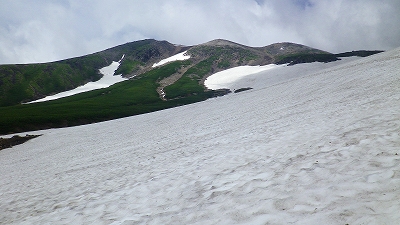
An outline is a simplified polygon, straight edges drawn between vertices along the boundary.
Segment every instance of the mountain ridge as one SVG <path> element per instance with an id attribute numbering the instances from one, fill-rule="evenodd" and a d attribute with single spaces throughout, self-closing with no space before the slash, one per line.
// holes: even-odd
<path id="1" fill-rule="evenodd" d="M 198 62 L 204 61 L 205 59 L 217 54 L 219 59 L 214 58 L 212 59 L 220 65 L 213 65 L 207 75 L 229 68 L 242 65 L 264 65 L 270 63 L 274 63 L 274 52 L 269 50 L 268 46 L 262 47 L 251 47 L 225 40 L 219 39 L 214 40 L 202 44 L 191 46 L 174 45 L 166 41 L 159 41 L 152 39 L 147 39 L 130 42 L 87 55 L 46 63 L 28 64 L 18 64 L 0 65 L 0 106 L 7 106 L 14 105 L 39 99 L 46 96 L 73 89 L 88 82 L 100 79 L 101 75 L 98 70 L 114 61 L 118 61 L 124 54 L 125 56 L 121 64 L 116 73 L 128 78 L 140 75 L 153 69 L 151 65 L 163 59 L 187 50 L 191 56 L 191 60 Z M 303 45 L 296 45 L 295 49 L 299 49 L 300 51 L 292 50 L 297 53 L 302 52 L 313 48 L 299 47 Z M 245 52 L 253 57 L 247 59 L 240 56 L 240 52 Z M 313 53 L 323 53 L 319 50 L 314 50 Z M 234 59 L 229 59 L 228 54 L 233 55 Z"/>

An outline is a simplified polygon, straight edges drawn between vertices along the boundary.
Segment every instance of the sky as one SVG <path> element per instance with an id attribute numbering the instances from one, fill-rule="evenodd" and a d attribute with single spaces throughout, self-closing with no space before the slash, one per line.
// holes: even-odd
<path id="1" fill-rule="evenodd" d="M 89 54 L 125 43 L 149 38 L 168 41 L 175 44 L 194 45 L 220 38 L 255 47 L 267 45 L 278 42 L 294 42 L 334 53 L 355 50 L 389 50 L 400 46 L 400 1 L 396 0 L 235 0 L 66 0 L 0 0 L 0 64 L 47 62 Z"/>

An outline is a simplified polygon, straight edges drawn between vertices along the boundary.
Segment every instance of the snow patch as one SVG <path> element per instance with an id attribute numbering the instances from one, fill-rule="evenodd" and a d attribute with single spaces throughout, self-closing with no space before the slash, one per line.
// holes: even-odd
<path id="1" fill-rule="evenodd" d="M 125 55 L 124 53 L 121 58 L 118 62 L 120 64 L 123 59 L 124 59 Z"/>
<path id="2" fill-rule="evenodd" d="M 152 67 L 154 68 L 155 67 L 163 65 L 169 62 L 175 61 L 179 61 L 186 60 L 190 58 L 190 55 L 186 55 L 187 51 L 183 51 L 185 52 L 182 52 L 168 58 L 164 59 L 157 63 L 154 63 Z"/>

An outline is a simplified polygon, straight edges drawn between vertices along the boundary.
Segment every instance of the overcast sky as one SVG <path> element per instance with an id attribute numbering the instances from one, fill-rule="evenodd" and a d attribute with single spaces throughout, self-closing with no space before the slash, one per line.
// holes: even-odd
<path id="1" fill-rule="evenodd" d="M 371 50 L 380 49 L 387 50 L 400 46 L 400 0 L 394 0 L 34 0 L 0 0 L 0 64 L 15 63 L 47 62 L 91 53 L 128 42 L 149 38 L 168 41 L 175 44 L 192 45 L 203 43 L 218 38 L 226 39 L 250 46 L 264 46 L 278 42 L 295 42 L 335 53 L 346 51 L 365 49 Z"/>

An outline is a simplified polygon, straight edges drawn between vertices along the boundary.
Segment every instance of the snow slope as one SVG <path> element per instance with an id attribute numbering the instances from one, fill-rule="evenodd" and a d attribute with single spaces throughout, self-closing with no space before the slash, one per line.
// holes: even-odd
<path id="1" fill-rule="evenodd" d="M 392 51 L 349 62 L 308 74 L 298 70 L 295 78 L 260 87 L 253 90 L 211 99 L 203 102 L 132 117 L 77 127 L 30 132 L 43 135 L 24 144 L 0 151 L 0 222 L 8 224 L 236 224 L 400 224 L 400 48 Z"/>
<path id="2" fill-rule="evenodd" d="M 47 96 L 44 98 L 29 102 L 29 103 L 33 103 L 46 101 L 53 100 L 73 95 L 80 93 L 89 91 L 108 87 L 116 83 L 121 82 L 126 80 L 128 79 L 124 78 L 120 75 L 114 75 L 115 70 L 117 70 L 120 64 L 120 63 L 124 56 L 123 56 L 120 61 L 116 62 L 114 61 L 108 66 L 100 69 L 100 73 L 104 76 L 99 80 L 95 82 L 89 82 L 72 90 L 67 91 L 56 94 L 55 95 Z"/>
<path id="3" fill-rule="evenodd" d="M 221 71 L 214 74 L 208 77 L 205 81 L 204 85 L 209 89 L 215 90 L 217 89 L 228 88 L 229 85 L 240 79 L 250 75 L 264 71 L 273 69 L 279 67 L 286 66 L 284 65 L 280 65 L 280 66 L 273 64 L 269 64 L 271 65 L 257 66 L 240 66 Z"/>

